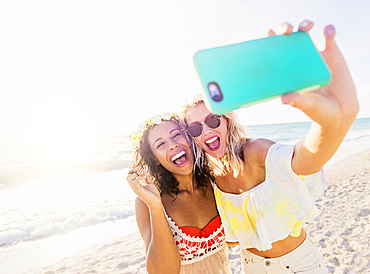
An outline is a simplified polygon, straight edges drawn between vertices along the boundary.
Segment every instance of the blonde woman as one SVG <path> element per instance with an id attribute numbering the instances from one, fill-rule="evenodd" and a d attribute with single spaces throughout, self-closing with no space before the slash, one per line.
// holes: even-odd
<path id="1" fill-rule="evenodd" d="M 312 119 L 312 126 L 307 135 L 297 144 L 290 146 L 275 143 L 271 140 L 247 138 L 233 113 L 220 116 L 212 113 L 207 109 L 203 101 L 196 101 L 186 107 L 183 114 L 187 133 L 191 136 L 199 159 L 204 152 L 215 173 L 214 191 L 218 208 L 226 234 L 226 241 L 234 241 L 240 244 L 244 272 L 252 273 L 327 273 L 326 269 L 321 255 L 304 230 L 303 224 L 311 217 L 317 197 L 324 192 L 324 181 L 321 168 L 333 156 L 356 117 L 359 108 L 354 85 L 345 61 L 334 40 L 335 30 L 331 25 L 324 28 L 325 43 L 326 47 L 322 54 L 332 74 L 332 80 L 327 86 L 307 93 L 290 93 L 282 96 L 282 102 L 299 109 Z M 309 31 L 313 26 L 312 22 L 304 21 L 299 27 L 299 31 Z M 283 24 L 281 34 L 288 35 L 292 33 L 293 25 Z M 270 29 L 269 35 L 276 34 Z"/>

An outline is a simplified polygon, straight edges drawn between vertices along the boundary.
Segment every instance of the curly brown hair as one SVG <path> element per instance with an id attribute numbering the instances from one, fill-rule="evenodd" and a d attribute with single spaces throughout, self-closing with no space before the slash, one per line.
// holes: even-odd
<path id="1" fill-rule="evenodd" d="M 133 158 L 136 165 L 145 170 L 154 178 L 154 183 L 160 191 L 161 195 L 165 193 L 176 199 L 179 192 L 179 183 L 173 175 L 173 174 L 163 167 L 153 154 L 149 144 L 148 137 L 150 130 L 154 128 L 157 124 L 147 124 L 140 139 L 139 146 L 134 152 Z M 193 181 L 195 181 L 196 188 L 200 189 L 205 193 L 210 183 L 214 181 L 214 177 L 209 167 L 207 158 L 204 156 L 203 166 L 193 164 Z M 167 121 L 172 122 L 178 125 L 180 130 L 189 142 L 188 138 L 180 124 L 180 119 L 176 116 L 171 116 L 171 119 L 161 119 L 162 121 Z"/>

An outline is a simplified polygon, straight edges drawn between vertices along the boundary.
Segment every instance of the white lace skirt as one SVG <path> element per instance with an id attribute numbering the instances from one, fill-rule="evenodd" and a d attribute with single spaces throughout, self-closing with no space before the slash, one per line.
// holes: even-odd
<path id="1" fill-rule="evenodd" d="M 224 273 L 231 274 L 230 262 L 228 258 L 228 254 L 229 250 L 226 244 L 224 247 L 214 254 L 207 257 L 200 261 L 190 264 L 182 265 L 180 271 L 181 274 L 197 273 Z"/>

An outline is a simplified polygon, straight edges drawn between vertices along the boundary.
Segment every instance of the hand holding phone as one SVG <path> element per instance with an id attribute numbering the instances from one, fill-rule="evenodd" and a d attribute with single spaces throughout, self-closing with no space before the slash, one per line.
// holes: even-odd
<path id="1" fill-rule="evenodd" d="M 305 91 L 317 89 L 329 83 L 330 79 L 330 73 L 320 54 L 315 47 L 307 33 L 299 31 L 288 35 L 280 35 L 219 47 L 198 51 L 194 56 L 194 63 L 200 79 L 205 95 L 207 104 L 214 113 L 222 114 L 243 107 L 277 97 L 286 93 L 297 91 Z"/>

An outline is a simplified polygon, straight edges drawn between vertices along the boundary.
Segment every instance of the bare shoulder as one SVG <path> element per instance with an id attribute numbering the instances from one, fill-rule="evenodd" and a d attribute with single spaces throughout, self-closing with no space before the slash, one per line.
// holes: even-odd
<path id="1" fill-rule="evenodd" d="M 272 141 L 268 139 L 260 138 L 256 138 L 258 139 L 247 139 L 245 148 L 244 149 L 244 157 L 246 161 L 254 161 L 260 165 L 263 166 L 265 165 L 265 160 L 269 149 L 275 142 Z"/>

